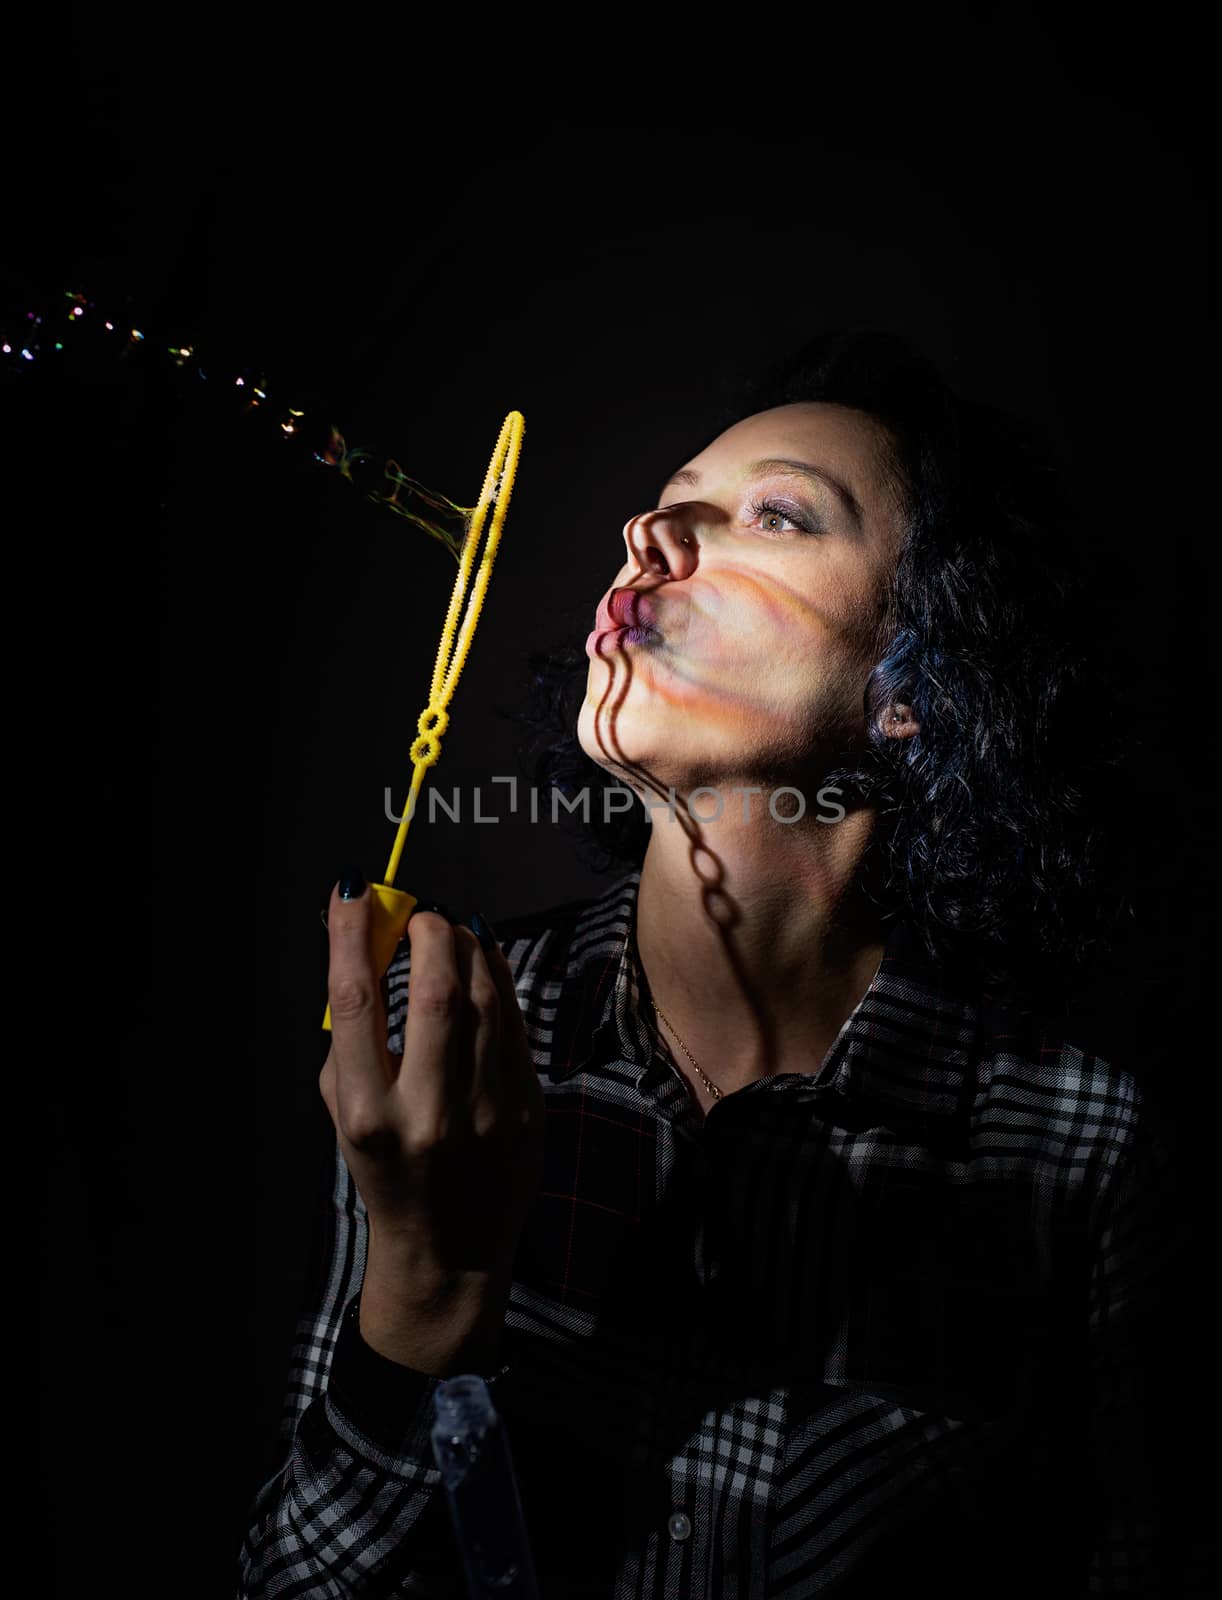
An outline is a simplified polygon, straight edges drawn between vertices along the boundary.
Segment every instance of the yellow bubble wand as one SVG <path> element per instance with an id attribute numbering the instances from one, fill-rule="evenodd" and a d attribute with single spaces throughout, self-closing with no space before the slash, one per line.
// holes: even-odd
<path id="1" fill-rule="evenodd" d="M 434 667 L 428 704 L 417 720 L 418 735 L 409 752 L 414 767 L 408 798 L 388 862 L 384 883 L 371 883 L 373 952 L 379 975 L 386 974 L 417 899 L 393 886 L 425 771 L 439 761 L 442 737 L 450 722 L 448 707 L 469 652 L 471 641 L 480 615 L 509 504 L 524 433 L 524 417 L 514 410 L 504 420 L 465 540 Z M 454 633 L 489 507 L 493 508 L 491 525 L 455 646 Z M 329 1004 L 321 1024 L 324 1030 L 332 1029 Z"/>

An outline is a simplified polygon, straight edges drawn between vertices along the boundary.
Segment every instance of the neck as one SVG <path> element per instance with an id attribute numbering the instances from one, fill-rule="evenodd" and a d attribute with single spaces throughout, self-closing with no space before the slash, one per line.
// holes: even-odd
<path id="1" fill-rule="evenodd" d="M 728 804 L 722 819 L 683 826 L 664 810 L 656 812 L 641 875 L 635 929 L 638 953 L 651 996 L 708 1075 L 726 1093 L 760 1076 L 786 1071 L 816 1073 L 841 1026 L 869 986 L 884 953 L 887 924 L 863 891 L 865 857 L 877 824 L 873 811 L 856 811 L 831 824 L 812 819 L 789 824 L 730 816 Z"/>

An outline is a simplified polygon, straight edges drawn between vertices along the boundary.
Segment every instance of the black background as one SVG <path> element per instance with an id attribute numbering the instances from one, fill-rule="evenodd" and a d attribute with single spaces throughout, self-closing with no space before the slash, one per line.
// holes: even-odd
<path id="1" fill-rule="evenodd" d="M 63 1592 L 113 1569 L 130 1592 L 225 1597 L 246 1508 L 271 1459 L 287 1348 L 314 1232 L 313 1182 L 328 1131 L 317 1095 L 327 947 L 318 915 L 345 860 L 380 876 L 394 831 L 381 812 L 387 785 L 399 809 L 454 568 L 448 553 L 277 432 L 290 404 L 458 501 L 474 502 L 503 416 L 516 407 L 527 419 L 522 465 L 486 612 L 458 692 L 436 784 L 483 791 L 497 825 L 415 825 L 399 883 L 458 911 L 507 916 L 600 887 L 563 831 L 513 816 L 487 776 L 513 773 L 526 649 L 584 628 L 622 558 L 621 526 L 708 437 L 723 383 L 827 325 L 866 321 L 911 333 L 965 391 L 1038 419 L 1069 457 L 1095 508 L 1094 563 L 1146 757 L 1131 798 L 1143 932 L 1135 964 L 1150 1077 L 1167 1090 L 1185 1140 L 1184 1266 L 1193 1258 L 1216 1050 L 1198 1042 L 1210 921 L 1207 759 L 1218 721 L 1202 650 L 1211 623 L 1206 513 L 1189 488 L 1205 420 L 1204 175 L 1190 44 L 961 39 L 890 63 L 752 18 L 693 37 L 640 29 L 502 37 L 474 25 L 424 34 L 396 8 L 367 8 L 311 24 L 214 7 L 197 22 L 131 22 L 68 8 L 18 99 L 2 315 L 6 339 L 32 307 L 44 314 L 38 360 L 0 368 L 9 454 L 10 725 L 31 816 L 12 870 L 51 912 L 32 977 L 49 979 L 29 1112 L 15 1118 L 14 1143 L 35 1156 L 45 1491 Z M 1205 1355 L 1191 1280 L 1172 1335 L 1175 1403 Z M 266 409 L 246 411 L 229 386 L 241 371 L 265 379 Z M 121 361 L 96 323 L 147 332 Z M 67 288 L 94 303 L 69 329 Z M 45 348 L 55 318 L 67 328 L 62 353 Z M 177 369 L 167 345 L 196 352 Z"/>

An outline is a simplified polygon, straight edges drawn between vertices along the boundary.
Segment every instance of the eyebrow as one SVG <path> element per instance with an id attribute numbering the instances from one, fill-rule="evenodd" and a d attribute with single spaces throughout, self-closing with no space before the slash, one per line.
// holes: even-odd
<path id="1" fill-rule="evenodd" d="M 747 470 L 747 475 L 753 475 L 769 471 L 814 479 L 831 488 L 841 499 L 858 523 L 859 527 L 863 525 L 863 513 L 860 503 L 844 483 L 828 471 L 805 462 L 790 458 L 765 458 L 752 463 Z M 680 483 L 695 486 L 699 481 L 699 474 L 693 469 L 680 469 L 666 483 Z"/>

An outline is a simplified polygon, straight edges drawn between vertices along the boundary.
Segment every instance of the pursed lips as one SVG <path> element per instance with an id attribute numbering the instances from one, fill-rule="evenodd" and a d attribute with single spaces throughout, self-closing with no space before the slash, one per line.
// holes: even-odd
<path id="1" fill-rule="evenodd" d="M 655 610 L 647 595 L 629 588 L 616 588 L 599 604 L 597 626 L 601 629 L 627 628 L 661 635 Z"/>

